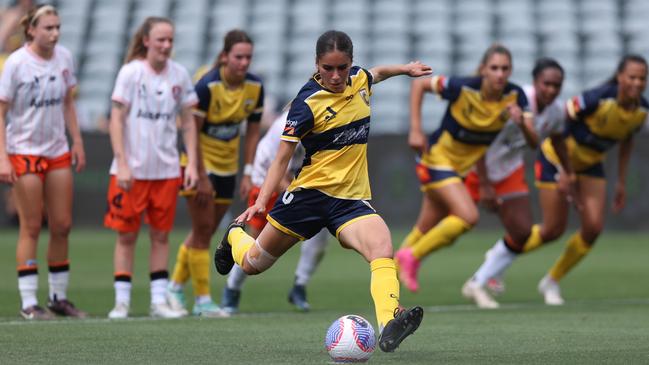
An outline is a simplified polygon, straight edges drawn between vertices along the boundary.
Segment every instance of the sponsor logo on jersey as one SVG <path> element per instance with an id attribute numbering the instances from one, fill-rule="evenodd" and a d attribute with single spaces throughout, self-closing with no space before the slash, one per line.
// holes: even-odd
<path id="1" fill-rule="evenodd" d="M 155 121 L 160 119 L 167 120 L 167 121 L 173 119 L 174 116 L 173 113 L 167 113 L 155 112 L 147 111 L 139 109 L 137 113 L 137 118 L 149 119 L 150 120 Z"/>

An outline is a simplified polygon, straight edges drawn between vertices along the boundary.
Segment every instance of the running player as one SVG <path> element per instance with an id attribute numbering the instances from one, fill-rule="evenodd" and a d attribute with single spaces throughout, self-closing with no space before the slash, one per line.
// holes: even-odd
<path id="1" fill-rule="evenodd" d="M 224 275 L 230 271 L 236 261 L 247 274 L 258 274 L 266 270 L 287 250 L 299 241 L 312 237 L 324 227 L 334 234 L 344 247 L 356 250 L 371 264 L 371 293 L 374 300 L 379 330 L 379 346 L 384 351 L 393 352 L 405 338 L 416 330 L 423 318 L 423 308 L 417 307 L 406 310 L 399 306 L 399 287 L 393 255 L 389 228 L 367 201 L 371 198 L 367 168 L 366 150 L 370 123 L 370 97 L 373 85 L 396 75 L 422 76 L 432 72 L 429 66 L 416 62 L 403 65 L 377 66 L 369 70 L 352 65 L 353 55 L 352 41 L 345 33 L 331 30 L 321 35 L 316 44 L 316 73 L 302 88 L 292 103 L 277 155 L 271 166 L 256 203 L 237 218 L 229 227 L 215 254 L 215 262 L 218 272 Z M 256 240 L 244 232 L 242 223 L 248 221 L 256 214 L 264 211 L 286 169 L 298 142 L 302 143 L 307 153 L 300 172 L 276 203 L 267 218 L 269 222 Z"/>
<path id="2" fill-rule="evenodd" d="M 288 299 L 299 311 L 308 311 L 310 307 L 306 297 L 306 286 L 322 257 L 327 243 L 327 236 L 325 230 L 322 231 L 309 240 L 305 241 L 301 247 L 301 255 L 296 269 L 294 286 L 289 293 Z M 257 146 L 251 177 L 253 188 L 249 191 L 248 206 L 254 206 L 265 178 L 279 147 L 283 130 L 286 124 L 288 110 L 275 120 Z M 223 290 L 221 302 L 222 309 L 230 314 L 237 313 L 243 284 L 247 275 L 239 265 L 234 266 L 228 277 L 227 283 Z M 288 187 L 300 164 L 299 158 L 302 153 L 297 153 L 291 160 L 285 179 L 278 185 L 278 190 L 272 194 L 265 211 L 271 210 L 280 192 Z M 267 222 L 265 212 L 255 215 L 247 224 L 249 228 L 249 233 L 253 238 L 257 237 Z"/>
<path id="3" fill-rule="evenodd" d="M 521 131 L 512 122 L 508 123 L 489 148 L 485 157 L 487 177 L 479 176 L 480 172 L 472 171 L 467 177 L 465 183 L 474 201 L 484 200 L 497 212 L 506 230 L 506 235 L 496 243 L 486 256 L 485 262 L 463 287 L 462 292 L 464 296 L 475 301 L 480 308 L 497 308 L 498 304 L 485 289 L 490 279 L 499 278 L 515 257 L 526 249 L 526 244 L 532 232 L 533 240 L 541 231 L 540 225 L 532 225 L 532 215 L 529 198 L 529 191 L 525 178 L 523 155 L 527 144 Z M 564 74 L 562 67 L 554 59 L 542 58 L 537 61 L 532 71 L 533 85 L 522 87 L 534 115 L 534 127 L 539 136 L 539 140 L 549 138 L 558 151 L 562 151 L 561 165 L 564 177 L 573 172 L 567 159 L 563 133 L 565 126 L 565 110 L 562 103 L 557 98 L 561 90 Z M 564 183 L 568 180 L 562 179 Z"/>
<path id="4" fill-rule="evenodd" d="M 141 223 L 141 214 L 146 212 L 146 221 L 150 226 L 151 251 L 150 256 L 151 302 L 150 313 L 152 317 L 175 318 L 187 315 L 186 311 L 177 311 L 170 307 L 166 295 L 168 280 L 167 264 L 169 249 L 168 236 L 174 221 L 178 190 L 181 184 L 187 189 L 193 188 L 198 178 L 197 165 L 197 135 L 191 109 L 198 101 L 188 71 L 170 59 L 174 37 L 174 28 L 172 22 L 166 18 L 148 17 L 133 37 L 125 62 L 118 74 L 112 97 L 113 102 L 110 125 L 110 134 L 114 157 L 110 170 L 110 180 L 108 192 L 109 209 L 105 216 L 105 225 L 118 232 L 114 258 L 115 308 L 108 314 L 109 318 L 127 318 L 129 314 L 132 275 L 135 246 Z M 184 178 L 181 178 L 177 145 L 176 117 L 180 117 L 180 126 L 187 151 L 187 162 Z"/>
<path id="5" fill-rule="evenodd" d="M 613 212 L 618 213 L 625 207 L 626 191 L 626 174 L 633 143 L 633 134 L 640 130 L 647 120 L 649 104 L 643 96 L 647 81 L 647 61 L 640 55 L 627 55 L 620 60 L 615 75 L 602 85 L 584 92 L 568 101 L 566 105 L 568 116 L 566 144 L 569 158 L 576 174 L 569 175 L 570 180 L 576 181 L 577 200 L 579 204 L 580 229 L 569 238 L 564 252 L 539 283 L 538 288 L 548 305 L 560 305 L 564 303 L 558 282 L 588 254 L 604 226 L 606 207 L 606 184 L 603 161 L 609 149 L 619 143 L 617 183 L 612 204 Z M 528 251 L 557 238 L 565 231 L 568 214 L 568 204 L 558 189 L 559 161 L 558 152 L 549 139 L 543 141 L 536 167 L 537 185 L 541 192 L 541 202 L 544 213 L 542 232 L 533 242 L 529 242 Z"/>
<path id="6" fill-rule="evenodd" d="M 477 161 L 486 153 L 487 149 L 509 120 L 514 122 L 530 145 L 536 145 L 537 141 L 532 118 L 524 92 L 518 85 L 507 82 L 512 70 L 512 59 L 509 50 L 502 45 L 496 44 L 488 48 L 480 63 L 479 76 L 466 78 L 437 76 L 413 81 L 411 95 L 411 127 L 408 144 L 423 155 L 416 169 L 424 194 L 421 211 L 417 223 L 405 241 L 409 243 L 395 254 L 399 267 L 400 279 L 410 291 L 418 291 L 417 275 L 421 260 L 434 251 L 450 244 L 476 224 L 479 217 L 477 208 L 461 179 Z M 421 129 L 421 106 L 424 92 L 436 93 L 449 102 L 446 113 L 438 130 L 432 134 L 428 143 Z"/>
<path id="7" fill-rule="evenodd" d="M 75 71 L 72 56 L 68 50 L 58 45 L 61 23 L 56 9 L 49 5 L 42 5 L 30 10 L 22 22 L 27 42 L 23 47 L 12 53 L 5 63 L 0 82 L 0 182 L 12 184 L 20 222 L 20 230 L 16 252 L 19 289 L 22 301 L 21 315 L 26 319 L 50 319 L 53 315 L 38 305 L 37 295 L 38 283 L 37 248 L 43 215 L 43 207 L 46 203 L 50 237 L 47 258 L 49 270 L 49 310 L 59 315 L 84 318 L 87 314 L 77 309 L 67 298 L 70 265 L 68 257 L 68 238 L 72 222 L 73 176 L 70 166 L 75 163 L 77 173 L 85 167 L 85 155 L 72 94 L 76 83 Z M 72 149 L 69 148 L 65 132 L 66 126 L 72 140 Z"/>
<path id="8" fill-rule="evenodd" d="M 216 318 L 225 314 L 211 299 L 209 274 L 210 262 L 209 247 L 212 236 L 233 200 L 239 159 L 240 127 L 243 121 L 247 120 L 246 128 L 243 177 L 239 189 L 240 197 L 245 200 L 252 185 L 250 178 L 255 151 L 259 138 L 259 125 L 263 108 L 264 90 L 260 78 L 248 72 L 253 52 L 253 43 L 249 36 L 241 30 L 232 30 L 225 35 L 223 48 L 219 55 L 215 66 L 199 80 L 195 87 L 200 102 L 194 112 L 199 136 L 199 181 L 195 190 L 184 192 L 192 221 L 192 229 L 179 249 L 169 289 L 170 303 L 178 310 L 185 309 L 184 283 L 191 278 L 195 299 L 192 314 Z"/>

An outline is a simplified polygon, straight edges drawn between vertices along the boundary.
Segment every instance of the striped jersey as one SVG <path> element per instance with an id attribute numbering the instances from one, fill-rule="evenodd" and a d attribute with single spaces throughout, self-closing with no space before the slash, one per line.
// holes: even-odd
<path id="1" fill-rule="evenodd" d="M 0 81 L 0 99 L 10 104 L 6 121 L 6 148 L 8 154 L 20 154 L 53 157 L 59 156 L 69 151 L 68 144 L 65 133 L 64 104 L 67 91 L 76 85 L 75 69 L 73 59 L 69 51 L 61 46 L 57 45 L 54 50 L 53 57 L 47 60 L 41 58 L 30 50 L 27 45 L 11 54 L 5 62 Z"/>
<path id="2" fill-rule="evenodd" d="M 111 100 L 124 104 L 129 109 L 123 132 L 124 150 L 133 178 L 143 180 L 153 180 L 173 178 L 180 176 L 179 156 L 177 146 L 177 127 L 176 120 L 182 108 L 194 106 L 198 101 L 189 74 L 185 68 L 173 61 L 169 60 L 164 70 L 159 73 L 155 72 L 146 60 L 135 60 L 123 65 L 118 74 Z M 117 174 L 117 161 L 113 159 L 109 174 Z"/>
<path id="3" fill-rule="evenodd" d="M 292 103 L 281 140 L 292 142 L 301 142 L 305 150 L 305 156 L 301 169 L 287 190 L 292 191 L 302 188 L 316 189 L 327 195 L 342 199 L 367 200 L 371 198 L 367 164 L 367 146 L 370 124 L 370 102 L 372 75 L 368 70 L 355 66 L 351 69 L 345 90 L 340 93 L 331 92 L 323 86 L 318 73 L 304 85 Z"/>
<path id="4" fill-rule="evenodd" d="M 619 142 L 625 140 L 642 128 L 647 119 L 649 104 L 645 98 L 641 96 L 640 105 L 632 110 L 623 109 L 617 102 L 618 84 L 606 84 L 599 87 L 585 91 L 580 95 L 567 100 L 566 107 L 569 119 L 566 128 L 566 143 L 570 159 L 574 169 L 579 172 L 603 161 L 607 151 Z M 541 144 L 545 156 L 553 163 L 558 165 L 559 161 L 550 141 L 546 140 Z"/>

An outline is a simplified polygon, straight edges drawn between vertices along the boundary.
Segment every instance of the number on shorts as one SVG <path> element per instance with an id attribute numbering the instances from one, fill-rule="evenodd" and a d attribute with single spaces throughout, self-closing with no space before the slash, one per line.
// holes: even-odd
<path id="1" fill-rule="evenodd" d="M 291 193 L 287 191 L 283 194 L 282 198 L 282 202 L 286 205 L 290 204 L 292 201 L 294 197 L 295 196 Z"/>

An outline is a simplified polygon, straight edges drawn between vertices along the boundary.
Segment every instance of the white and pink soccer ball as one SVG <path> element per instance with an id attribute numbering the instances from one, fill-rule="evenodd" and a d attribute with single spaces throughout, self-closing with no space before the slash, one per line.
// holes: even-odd
<path id="1" fill-rule="evenodd" d="M 345 315 L 334 321 L 327 331 L 325 339 L 325 347 L 334 362 L 344 362 L 348 363 L 355 362 L 366 362 L 375 350 L 376 340 L 374 330 L 372 326 L 367 320 L 360 316 L 356 315 Z"/>

